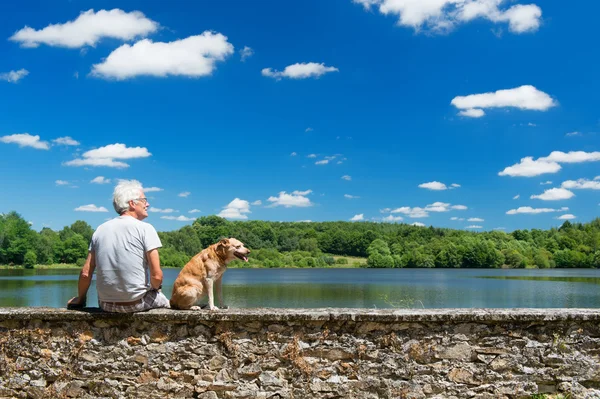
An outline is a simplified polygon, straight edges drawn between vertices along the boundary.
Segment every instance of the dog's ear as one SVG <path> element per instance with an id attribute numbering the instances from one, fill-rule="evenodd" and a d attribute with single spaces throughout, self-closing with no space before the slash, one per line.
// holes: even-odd
<path id="1" fill-rule="evenodd" d="M 223 238 L 225 239 L 221 239 L 219 242 L 220 245 L 228 245 L 229 243 L 229 239 L 227 238 Z"/>
<path id="2" fill-rule="evenodd" d="M 218 256 L 222 258 L 226 258 L 227 256 L 227 247 L 229 243 L 229 239 L 222 239 L 217 243 L 216 250 L 217 256 Z"/>

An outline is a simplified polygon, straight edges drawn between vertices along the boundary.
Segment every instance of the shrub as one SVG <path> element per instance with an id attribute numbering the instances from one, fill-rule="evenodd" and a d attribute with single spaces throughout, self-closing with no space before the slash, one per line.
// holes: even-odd
<path id="1" fill-rule="evenodd" d="M 23 263 L 26 269 L 33 269 L 35 265 L 37 262 L 37 257 L 36 253 L 32 250 L 28 250 L 25 254 Z"/>

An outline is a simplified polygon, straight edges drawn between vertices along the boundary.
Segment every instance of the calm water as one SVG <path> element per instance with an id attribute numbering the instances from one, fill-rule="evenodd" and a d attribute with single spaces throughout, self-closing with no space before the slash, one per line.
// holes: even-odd
<path id="1" fill-rule="evenodd" d="M 322 307 L 385 308 L 395 307 L 428 308 L 473 308 L 477 307 L 500 308 L 528 307 L 535 308 L 564 308 L 577 307 L 600 308 L 600 269 L 538 270 L 432 269 L 230 269 L 224 275 L 224 296 L 226 304 L 232 308 L 265 307 L 309 308 Z M 0 307 L 48 306 L 53 307 L 64 307 L 68 299 L 76 295 L 78 270 L 0 270 Z M 172 285 L 179 271 L 174 269 L 165 269 L 164 293 L 170 298 Z M 88 306 L 98 306 L 94 282 L 88 294 Z"/>

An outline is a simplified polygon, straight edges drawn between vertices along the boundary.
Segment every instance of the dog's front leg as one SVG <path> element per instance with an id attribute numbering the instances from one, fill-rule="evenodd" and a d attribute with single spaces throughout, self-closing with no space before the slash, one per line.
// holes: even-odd
<path id="1" fill-rule="evenodd" d="M 212 310 L 218 310 L 214 303 L 213 283 L 213 278 L 208 278 L 206 279 L 207 285 L 207 291 L 209 302 L 209 309 Z"/>
<path id="2" fill-rule="evenodd" d="M 225 309 L 223 298 L 222 287 L 222 274 L 215 282 L 215 286 L 217 297 L 218 302 L 218 306 L 222 309 Z"/>

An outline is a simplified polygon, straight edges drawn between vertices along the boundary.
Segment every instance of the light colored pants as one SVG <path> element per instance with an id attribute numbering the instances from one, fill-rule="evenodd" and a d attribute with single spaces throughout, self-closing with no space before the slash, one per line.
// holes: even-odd
<path id="1" fill-rule="evenodd" d="M 146 311 L 151 309 L 160 308 L 170 308 L 170 302 L 163 293 L 156 290 L 150 290 L 145 295 L 138 303 L 130 305 L 124 305 L 117 303 L 100 301 L 99 304 L 103 311 L 116 313 L 130 313 Z"/>

